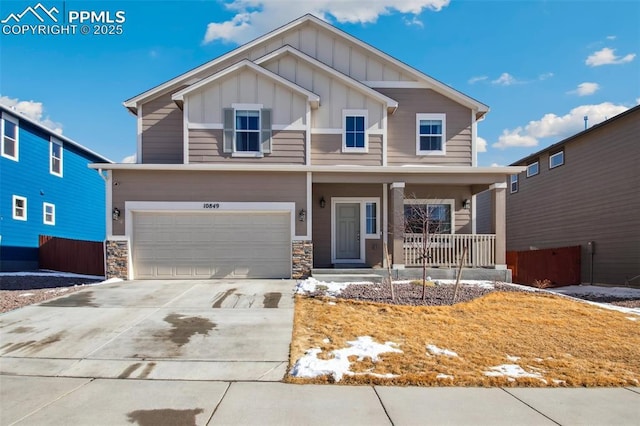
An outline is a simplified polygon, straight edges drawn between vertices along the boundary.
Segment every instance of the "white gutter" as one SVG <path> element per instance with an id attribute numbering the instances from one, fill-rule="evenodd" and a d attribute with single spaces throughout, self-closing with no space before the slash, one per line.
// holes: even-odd
<path id="1" fill-rule="evenodd" d="M 208 163 L 186 164 L 167 164 L 95 163 L 88 166 L 93 169 L 143 171 L 240 171 L 292 173 L 293 172 L 340 173 L 372 173 L 395 174 L 409 174 L 413 173 L 424 174 L 453 174 L 476 175 L 491 175 L 520 173 L 526 170 L 526 166 L 481 167 L 459 166 L 422 166 L 418 165 L 398 166 L 315 165 L 292 165 L 270 164 L 214 164 Z"/>

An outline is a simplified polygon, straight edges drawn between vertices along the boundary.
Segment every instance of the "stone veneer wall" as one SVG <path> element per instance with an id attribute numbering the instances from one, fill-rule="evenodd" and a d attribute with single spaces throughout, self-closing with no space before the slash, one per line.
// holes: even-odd
<path id="1" fill-rule="evenodd" d="M 313 265 L 313 243 L 309 240 L 304 240 L 300 241 L 292 241 L 292 278 L 297 279 L 305 279 L 310 276 Z"/>
<path id="2" fill-rule="evenodd" d="M 106 279 L 115 278 L 120 278 L 126 280 L 128 279 L 128 258 L 129 252 L 128 241 L 124 240 L 106 240 Z"/>

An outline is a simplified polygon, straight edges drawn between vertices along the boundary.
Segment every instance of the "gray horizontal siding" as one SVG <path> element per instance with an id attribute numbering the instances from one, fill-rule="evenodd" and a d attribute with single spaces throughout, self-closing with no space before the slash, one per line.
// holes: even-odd
<path id="1" fill-rule="evenodd" d="M 216 129 L 191 129 L 189 132 L 189 163 L 222 163 L 241 162 L 245 163 L 251 161 L 262 163 L 305 164 L 305 132 L 301 131 L 273 131 L 272 152 L 261 158 L 233 157 L 231 154 L 223 152 L 222 141 L 223 131 Z"/>
<path id="2" fill-rule="evenodd" d="M 113 181 L 119 184 L 113 187 L 112 195 L 113 205 L 124 212 L 125 201 L 155 201 L 168 202 L 189 201 L 234 202 L 296 202 L 296 212 L 306 208 L 306 173 L 229 172 L 179 171 L 136 171 L 114 170 Z M 113 235 L 124 235 L 125 221 L 122 217 L 119 221 L 113 223 Z M 296 235 L 306 235 L 306 222 L 296 221 Z"/>
<path id="3" fill-rule="evenodd" d="M 382 135 L 369 135 L 368 143 L 369 145 L 367 153 L 342 153 L 342 134 L 312 134 L 311 141 L 311 165 L 351 165 L 378 166 L 382 165 Z"/>
<path id="4" fill-rule="evenodd" d="M 395 113 L 388 116 L 387 122 L 388 128 L 388 165 L 392 166 L 410 164 L 455 165 L 468 166 L 472 165 L 472 157 L 471 110 L 442 95 L 430 89 L 400 89 L 378 88 L 378 91 L 398 101 L 399 106 Z M 416 156 L 416 113 L 446 113 L 446 156 Z"/>
<path id="5" fill-rule="evenodd" d="M 142 110 L 143 114 L 142 123 L 142 163 L 160 163 L 164 164 L 179 163 L 183 162 L 183 113 L 171 99 L 171 95 L 167 94 L 151 101 L 143 105 Z"/>
<path id="6" fill-rule="evenodd" d="M 640 146 L 637 142 L 640 131 L 640 110 L 635 114 L 627 116 L 570 141 L 565 146 L 565 165 L 552 169 L 548 166 L 548 152 L 540 155 L 540 174 L 526 179 L 526 173 L 519 174 L 519 193 L 507 194 L 507 250 L 523 250 L 578 245 L 583 246 L 582 281 L 589 281 L 589 257 L 585 247 L 588 241 L 596 241 L 596 253 L 594 257 L 594 282 L 624 284 L 624 280 L 640 274 L 640 166 Z"/>

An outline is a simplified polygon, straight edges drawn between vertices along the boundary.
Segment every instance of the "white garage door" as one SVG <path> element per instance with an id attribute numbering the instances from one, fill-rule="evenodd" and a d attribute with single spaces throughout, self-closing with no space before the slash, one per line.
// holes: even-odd
<path id="1" fill-rule="evenodd" d="M 236 277 L 241 278 L 291 278 L 291 228 L 290 215 L 286 213 L 249 213 L 245 212 L 183 213 L 133 212 L 133 252 L 134 274 L 137 279 L 210 278 Z"/>

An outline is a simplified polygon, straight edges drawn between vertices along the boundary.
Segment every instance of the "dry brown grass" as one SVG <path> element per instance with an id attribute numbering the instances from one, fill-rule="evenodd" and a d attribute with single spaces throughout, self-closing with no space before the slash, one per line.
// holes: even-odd
<path id="1" fill-rule="evenodd" d="M 347 341 L 370 335 L 377 343 L 396 342 L 403 353 L 383 353 L 378 362 L 352 360 L 351 371 L 399 375 L 391 380 L 366 375 L 346 376 L 339 382 L 346 384 L 370 384 L 444 386 L 638 386 L 640 379 L 640 322 L 628 320 L 628 315 L 552 295 L 495 292 L 481 298 L 452 306 L 434 307 L 395 306 L 336 299 L 331 301 L 297 296 L 290 367 L 311 348 L 322 348 L 319 358 L 331 358 L 331 351 L 348 347 Z M 501 364 L 517 364 L 530 373 L 540 373 L 546 382 L 536 378 L 487 377 L 483 372 Z M 432 356 L 425 348 L 430 344 L 456 352 L 460 357 Z M 288 377 L 287 381 L 297 383 L 328 383 L 334 380 L 329 376 L 307 379 Z M 453 379 L 436 378 L 438 374 L 451 375 Z M 508 361 L 507 355 L 521 357 L 516 361 Z"/>

